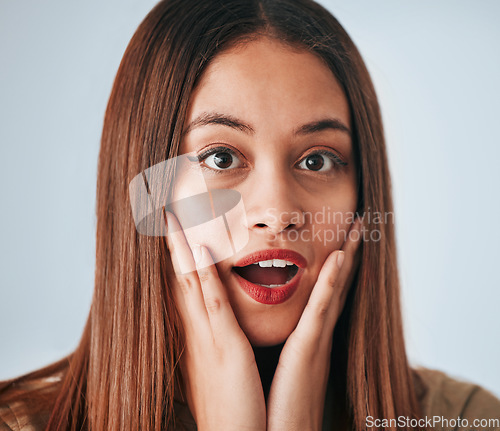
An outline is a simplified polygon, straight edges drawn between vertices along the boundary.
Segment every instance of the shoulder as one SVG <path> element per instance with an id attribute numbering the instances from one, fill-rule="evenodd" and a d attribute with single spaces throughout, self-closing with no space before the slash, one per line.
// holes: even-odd
<path id="1" fill-rule="evenodd" d="M 421 406 L 423 415 L 429 418 L 439 417 L 434 425 L 436 430 L 443 429 L 454 429 L 458 430 L 475 428 L 487 430 L 500 430 L 500 399 L 487 390 L 478 385 L 449 375 L 441 371 L 419 367 L 413 369 L 416 394 Z M 461 418 L 462 425 L 467 421 L 468 425 L 464 427 L 454 426 L 451 420 Z M 448 425 L 443 419 L 448 419 Z M 483 422 L 473 422 L 478 420 Z"/>
<path id="2" fill-rule="evenodd" d="M 16 416 L 8 404 L 2 405 L 0 403 L 0 431 L 18 430 L 20 427 Z"/>
<path id="3" fill-rule="evenodd" d="M 4 404 L 0 405 L 0 431 L 43 431 L 47 425 L 50 414 L 50 411 L 31 413 L 27 412 L 24 404 L 21 400 L 11 404 Z"/>
<path id="4" fill-rule="evenodd" d="M 50 416 L 52 403 L 57 392 L 52 390 L 57 387 L 60 380 L 60 376 L 48 376 L 43 378 L 33 379 L 26 381 L 15 379 L 8 382 L 2 382 L 2 390 L 0 393 L 0 431 L 40 431 L 44 430 L 48 422 Z"/>

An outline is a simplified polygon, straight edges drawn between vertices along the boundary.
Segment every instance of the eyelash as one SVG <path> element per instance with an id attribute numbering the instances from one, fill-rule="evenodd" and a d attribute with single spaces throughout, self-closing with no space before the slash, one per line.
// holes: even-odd
<path id="1" fill-rule="evenodd" d="M 193 157 L 194 158 L 188 157 L 192 161 L 196 161 L 201 164 L 204 161 L 210 156 L 217 153 L 222 152 L 228 153 L 232 156 L 238 158 L 238 154 L 233 150 L 226 146 L 216 146 L 209 149 Z M 297 162 L 296 165 L 301 164 L 308 156 L 319 154 L 328 157 L 333 163 L 337 167 L 342 167 L 347 165 L 347 162 L 345 162 L 338 156 L 333 152 L 323 149 L 318 149 L 308 154 Z M 219 174 L 232 169 L 214 169 L 207 166 L 202 166 L 203 168 Z"/>

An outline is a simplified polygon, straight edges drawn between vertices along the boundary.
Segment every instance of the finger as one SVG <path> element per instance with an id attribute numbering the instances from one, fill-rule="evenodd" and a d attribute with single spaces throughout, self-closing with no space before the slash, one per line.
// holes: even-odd
<path id="1" fill-rule="evenodd" d="M 345 259 L 345 252 L 341 250 L 336 250 L 329 255 L 321 270 L 308 302 L 308 305 L 313 313 L 312 316 L 322 321 L 329 313 L 331 304 L 336 292 L 339 289 L 338 278 Z"/>
<path id="2" fill-rule="evenodd" d="M 207 336 L 206 328 L 210 328 L 209 321 L 197 273 L 193 271 L 186 273 L 181 269 L 191 267 L 195 270 L 195 264 L 191 250 L 188 245 L 183 232 L 175 216 L 171 212 L 166 212 L 167 227 L 168 231 L 167 236 L 168 245 L 177 281 L 174 285 L 174 291 L 179 307 L 179 311 L 184 322 L 188 327 L 196 332 L 203 332 L 202 336 Z"/>
<path id="3" fill-rule="evenodd" d="M 348 254 L 353 254 L 358 247 L 361 240 L 362 234 L 361 230 L 362 226 L 362 221 L 358 216 L 351 226 L 347 238 L 341 248 L 343 250 Z"/>
<path id="4" fill-rule="evenodd" d="M 191 276 L 195 275 L 196 267 L 191 250 L 188 244 L 181 226 L 173 213 L 165 211 L 167 226 L 167 238 L 169 250 L 174 250 L 174 255 L 175 257 L 172 262 L 177 275 L 184 275 L 188 276 L 192 272 Z"/>
<path id="5" fill-rule="evenodd" d="M 240 335 L 242 331 L 237 321 L 231 306 L 224 286 L 221 281 L 211 255 L 208 249 L 201 245 L 195 244 L 193 251 L 196 259 L 197 269 L 206 308 L 214 336 L 215 340 L 219 340 L 223 342 L 227 342 L 226 336 Z"/>
<path id="6" fill-rule="evenodd" d="M 341 249 L 330 254 L 324 263 L 310 297 L 295 331 L 304 341 L 315 343 L 322 337 L 326 340 L 330 339 L 339 316 L 343 308 L 352 279 L 352 275 L 354 256 L 361 242 L 361 221 L 358 217 L 351 226 L 348 236 Z M 337 265 L 337 257 L 342 253 L 341 265 Z"/>
<path id="7" fill-rule="evenodd" d="M 337 284 L 337 279 L 345 257 L 345 252 L 341 250 L 336 250 L 330 254 L 324 263 L 306 306 L 295 331 L 297 334 L 310 342 L 317 342 L 318 338 L 329 328 L 325 328 L 325 323 L 331 311 L 331 306 Z"/>
<path id="8" fill-rule="evenodd" d="M 344 288 L 338 291 L 339 295 L 339 306 L 343 308 L 347 294 L 351 286 L 355 271 L 357 270 L 360 245 L 362 241 L 362 222 L 359 216 L 351 226 L 348 236 L 341 249 L 345 252 L 344 264 L 338 278 L 338 286 L 344 286 Z"/>

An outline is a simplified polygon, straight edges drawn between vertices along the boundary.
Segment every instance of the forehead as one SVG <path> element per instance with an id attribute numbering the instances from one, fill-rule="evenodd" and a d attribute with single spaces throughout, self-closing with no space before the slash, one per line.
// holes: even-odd
<path id="1" fill-rule="evenodd" d="M 350 126 L 349 106 L 341 86 L 331 71 L 318 56 L 305 50 L 292 48 L 277 40 L 264 37 L 236 46 L 220 54 L 209 64 L 191 97 L 187 121 L 205 111 L 215 111 L 228 113 L 245 119 L 256 124 L 264 124 L 272 120 L 275 125 L 289 126 L 322 117 L 333 116 Z"/>

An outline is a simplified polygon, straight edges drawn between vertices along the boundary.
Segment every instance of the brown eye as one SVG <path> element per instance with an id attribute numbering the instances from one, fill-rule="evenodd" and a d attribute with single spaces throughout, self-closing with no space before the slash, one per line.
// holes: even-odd
<path id="1" fill-rule="evenodd" d="M 221 152 L 214 155 L 213 161 L 216 166 L 222 169 L 229 168 L 227 167 L 231 166 L 233 160 L 231 154 L 225 152 Z"/>
<path id="2" fill-rule="evenodd" d="M 331 171 L 335 167 L 334 163 L 328 156 L 318 153 L 313 153 L 304 158 L 300 163 L 299 166 L 302 169 L 316 172 Z"/>
<path id="3" fill-rule="evenodd" d="M 239 159 L 232 152 L 226 151 L 217 151 L 205 156 L 201 157 L 201 160 L 210 168 L 216 170 L 227 170 L 239 167 L 241 163 Z"/>
<path id="4" fill-rule="evenodd" d="M 322 155 L 318 154 L 314 154 L 309 156 L 305 159 L 305 163 L 306 167 L 310 170 L 316 171 L 320 170 L 323 166 L 324 164 L 324 160 Z"/>
<path id="5" fill-rule="evenodd" d="M 347 163 L 340 159 L 337 155 L 332 152 L 325 150 L 318 150 L 317 152 L 311 153 L 305 157 L 299 162 L 297 166 L 301 169 L 311 171 L 313 172 L 330 173 L 337 169 L 347 165 Z"/>

